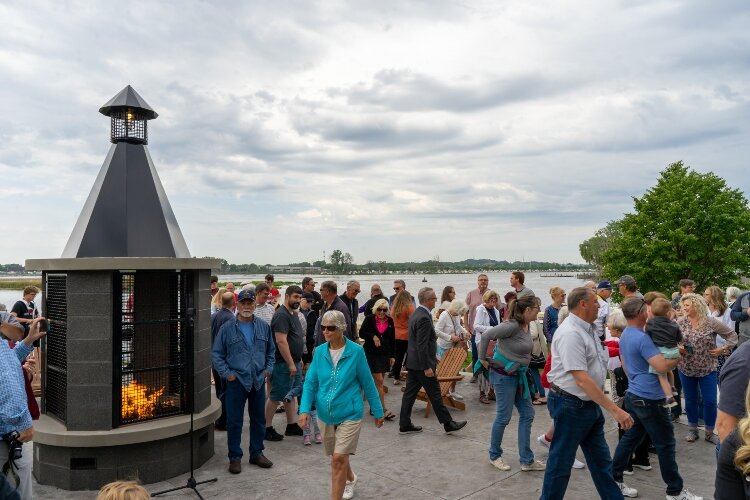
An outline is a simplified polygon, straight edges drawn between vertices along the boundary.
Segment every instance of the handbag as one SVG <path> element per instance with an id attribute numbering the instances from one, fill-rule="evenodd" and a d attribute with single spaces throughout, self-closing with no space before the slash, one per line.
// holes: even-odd
<path id="1" fill-rule="evenodd" d="M 533 369 L 539 369 L 544 368 L 546 363 L 546 359 L 543 352 L 541 352 L 537 355 L 532 353 L 530 362 L 529 367 Z"/>

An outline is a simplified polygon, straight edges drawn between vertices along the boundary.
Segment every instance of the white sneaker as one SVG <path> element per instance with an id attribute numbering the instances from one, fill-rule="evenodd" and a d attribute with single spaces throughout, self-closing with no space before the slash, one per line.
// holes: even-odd
<path id="1" fill-rule="evenodd" d="M 528 464 L 522 464 L 521 467 L 521 471 L 544 471 L 546 467 L 544 462 L 542 462 L 538 460 L 534 460 L 532 463 Z"/>
<path id="2" fill-rule="evenodd" d="M 549 450 L 550 448 L 550 444 L 551 443 L 546 440 L 545 434 L 541 434 L 537 439 L 538 443 L 545 448 Z"/>
<path id="3" fill-rule="evenodd" d="M 687 490 L 683 490 L 680 494 L 676 496 L 668 495 L 666 497 L 667 500 L 703 500 L 703 497 L 695 495 Z"/>
<path id="4" fill-rule="evenodd" d="M 493 466 L 502 471 L 507 471 L 511 470 L 511 466 L 504 462 L 504 461 L 501 456 L 496 459 L 490 461 Z"/>
<path id="5" fill-rule="evenodd" d="M 583 469 L 585 468 L 585 464 L 577 459 L 574 459 L 574 463 L 572 467 L 574 469 Z"/>
<path id="6" fill-rule="evenodd" d="M 624 497 L 627 497 L 634 498 L 638 496 L 638 491 L 634 488 L 629 487 L 623 483 L 621 482 L 617 482 L 619 483 L 616 483 L 619 487 Z"/>
<path id="7" fill-rule="evenodd" d="M 341 498 L 347 500 L 354 498 L 354 488 L 358 480 L 356 473 L 353 473 L 354 477 L 353 481 L 346 481 L 344 492 Z"/>
<path id="8" fill-rule="evenodd" d="M 454 392 L 449 392 L 449 397 L 457 401 L 463 401 L 464 399 L 464 398 L 461 394 Z"/>

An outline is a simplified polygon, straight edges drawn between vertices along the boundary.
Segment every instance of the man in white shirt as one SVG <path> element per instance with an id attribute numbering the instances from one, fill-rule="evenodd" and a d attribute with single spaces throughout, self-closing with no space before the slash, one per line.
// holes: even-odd
<path id="1" fill-rule="evenodd" d="M 603 391 L 608 357 L 608 351 L 595 335 L 592 325 L 597 316 L 599 306 L 596 294 L 593 290 L 580 287 L 572 290 L 568 295 L 569 315 L 553 336 L 551 368 L 548 375 L 551 389 L 548 396 L 549 410 L 555 425 L 555 436 L 552 441 L 540 499 L 549 500 L 560 500 L 564 498 L 577 448 L 582 447 L 593 482 L 601 498 L 618 499 L 623 497 L 621 486 L 616 483 L 612 474 L 612 460 L 603 430 L 605 421 L 601 408 L 608 410 L 625 430 L 633 426 L 633 418 L 613 402 Z"/>
<path id="2" fill-rule="evenodd" d="M 594 329 L 597 336 L 600 340 L 604 340 L 605 336 L 605 330 L 610 310 L 610 306 L 609 299 L 612 293 L 612 286 L 609 281 L 605 280 L 599 282 L 596 286 L 597 299 L 599 306 L 599 310 L 594 325 Z"/>

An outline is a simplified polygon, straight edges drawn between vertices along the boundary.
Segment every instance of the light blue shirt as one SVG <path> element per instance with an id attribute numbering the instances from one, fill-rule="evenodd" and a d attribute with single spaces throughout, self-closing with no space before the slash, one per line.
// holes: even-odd
<path id="1" fill-rule="evenodd" d="M 246 322 L 238 321 L 238 325 L 244 336 L 246 342 L 249 348 L 252 348 L 253 343 L 255 334 L 254 329 L 254 322 Z"/>
<path id="2" fill-rule="evenodd" d="M 12 431 L 23 431 L 32 427 L 32 419 L 28 409 L 25 387 L 21 365 L 21 360 L 27 357 L 33 349 L 23 342 L 17 343 L 15 349 L 11 349 L 6 339 L 0 339 L 0 436 Z M 15 319 L 11 320 L 7 313 L 3 313 L 0 321 L 19 324 Z"/>

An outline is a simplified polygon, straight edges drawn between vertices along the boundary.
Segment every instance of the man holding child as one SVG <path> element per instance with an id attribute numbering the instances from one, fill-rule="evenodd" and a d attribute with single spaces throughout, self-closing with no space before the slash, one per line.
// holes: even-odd
<path id="1" fill-rule="evenodd" d="M 665 374 L 677 366 L 678 359 L 667 360 L 644 330 L 648 317 L 646 301 L 637 297 L 629 297 L 622 302 L 621 308 L 628 324 L 621 336 L 619 345 L 623 366 L 629 379 L 629 388 L 625 395 L 624 408 L 633 417 L 634 425 L 625 432 L 618 444 L 613 461 L 613 475 L 616 482 L 622 484 L 624 471 L 635 448 L 647 433 L 655 447 L 659 459 L 661 476 L 667 485 L 666 494 L 668 500 L 697 500 L 701 498 L 683 489 L 683 480 L 679 473 L 675 457 L 675 441 L 673 427 L 669 412 L 664 406 L 665 398 L 658 376 L 649 371 L 650 366 L 659 374 Z M 638 492 L 631 488 L 623 489 L 624 496 L 636 497 Z"/>

